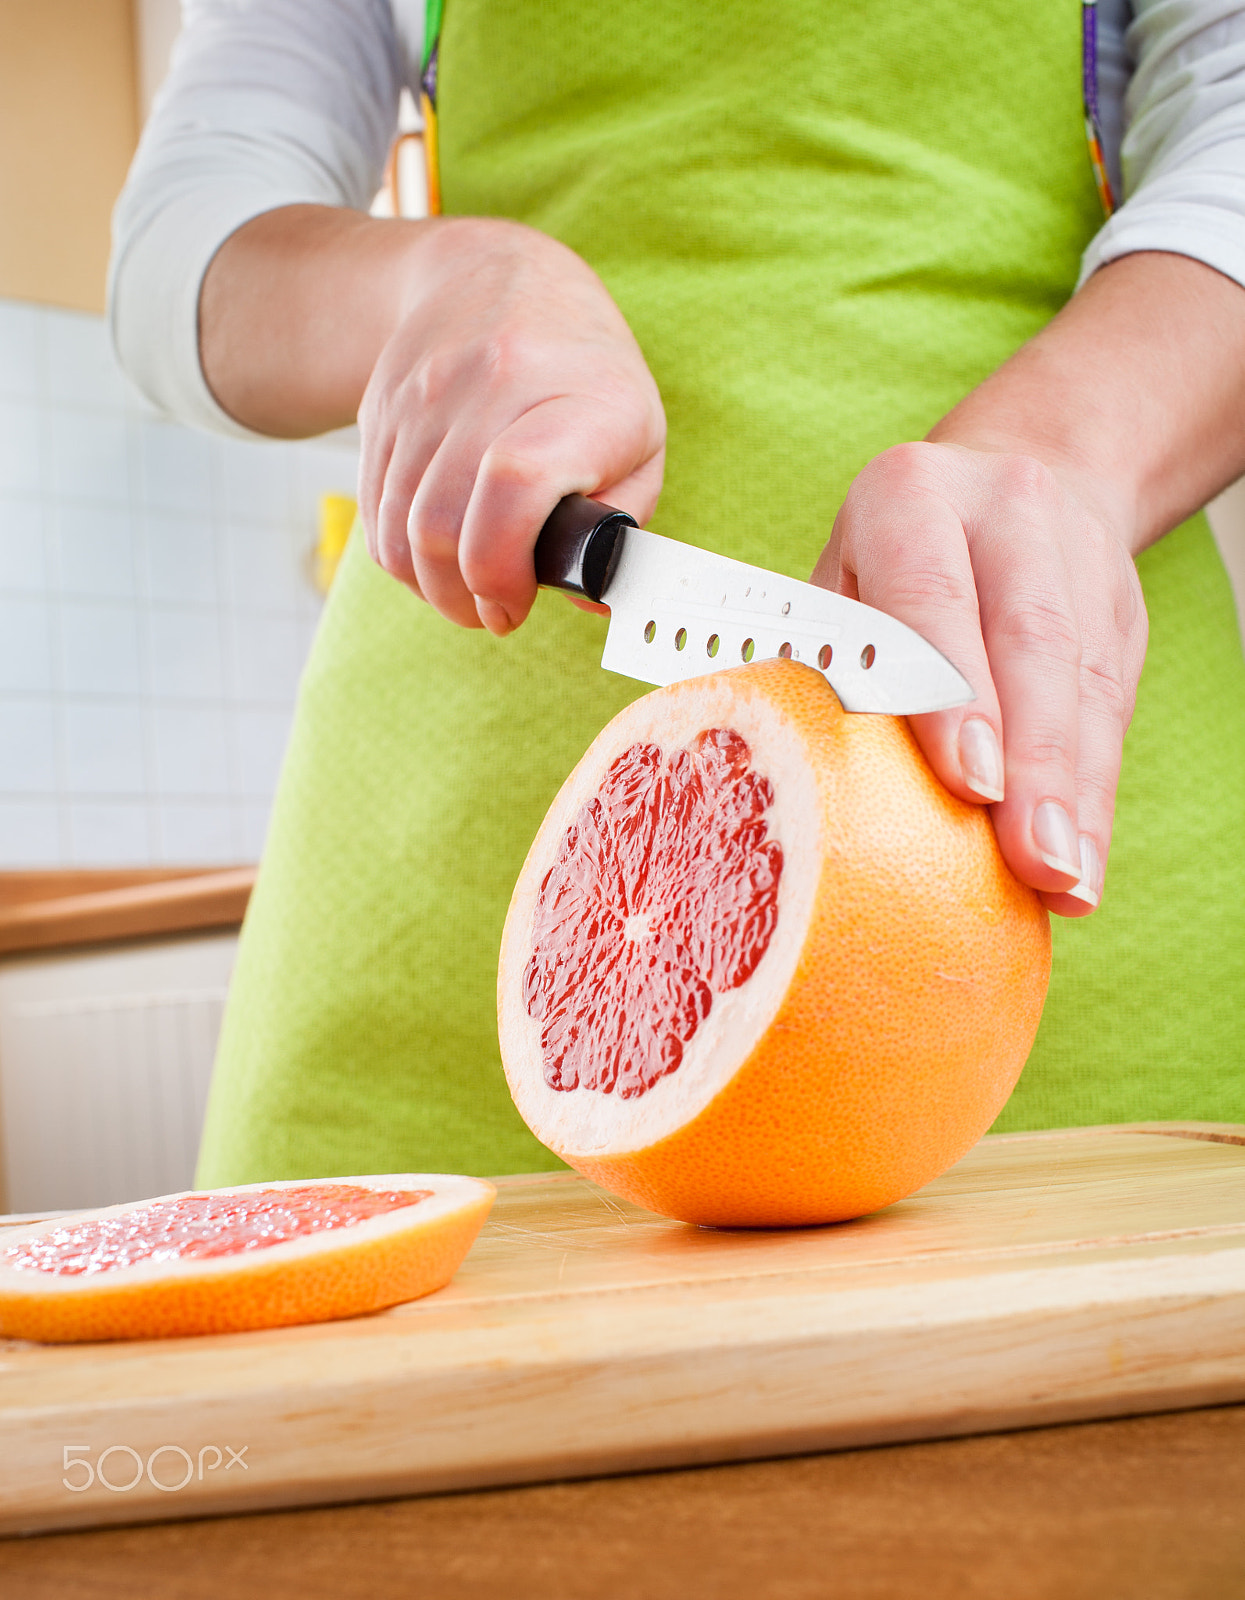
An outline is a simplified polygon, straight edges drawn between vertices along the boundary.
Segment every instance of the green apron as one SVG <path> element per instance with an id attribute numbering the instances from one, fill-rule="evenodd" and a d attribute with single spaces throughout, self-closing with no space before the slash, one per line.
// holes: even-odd
<path id="1" fill-rule="evenodd" d="M 1101 221 L 1081 126 L 1077 0 L 889 0 L 641 0 L 601 7 L 582 0 L 448 0 L 439 58 L 441 172 L 445 212 L 512 216 L 562 239 L 593 263 L 630 322 L 660 386 L 670 421 L 667 479 L 654 528 L 801 577 L 810 572 L 853 475 L 884 446 L 923 435 L 948 408 L 1054 314 L 1073 289 L 1081 251 Z M 508 897 L 528 844 L 559 784 L 604 722 L 641 689 L 597 669 L 605 623 L 543 594 L 529 623 L 507 641 L 454 628 L 370 565 L 356 537 L 336 581 L 306 675 L 260 880 L 247 919 L 213 1086 L 198 1180 L 204 1185 L 310 1174 L 441 1169 L 486 1173 L 556 1166 L 515 1115 L 499 1068 L 494 1005 L 495 960 Z M 1001 1128 L 1172 1116 L 1245 1121 L 1245 856 L 1237 839 L 1245 803 L 1245 674 L 1229 590 L 1204 520 L 1197 517 L 1140 560 L 1153 638 L 1126 755 L 1104 907 L 1088 921 L 1055 921 L 1054 977 L 1039 1039 Z"/>

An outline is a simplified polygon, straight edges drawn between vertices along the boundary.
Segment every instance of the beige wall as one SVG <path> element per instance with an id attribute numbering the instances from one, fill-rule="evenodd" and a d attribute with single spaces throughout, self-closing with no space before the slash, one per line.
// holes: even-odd
<path id="1" fill-rule="evenodd" d="M 0 296 L 93 311 L 103 310 L 111 208 L 123 182 L 137 137 L 138 116 L 132 0 L 0 0 Z"/>

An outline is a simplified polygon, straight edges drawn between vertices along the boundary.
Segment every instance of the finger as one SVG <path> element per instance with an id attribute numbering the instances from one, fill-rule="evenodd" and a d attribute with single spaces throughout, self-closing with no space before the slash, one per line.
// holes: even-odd
<path id="1" fill-rule="evenodd" d="M 854 503 L 858 488 L 854 484 L 845 502 L 837 514 L 830 539 L 824 547 L 810 575 L 810 583 L 853 599 L 859 599 L 855 573 L 845 567 L 843 556 L 843 542 L 849 532 L 857 532 L 857 508 Z"/>
<path id="2" fill-rule="evenodd" d="M 1107 721 L 1093 709 L 1083 705 L 1078 738 L 1077 831 L 1079 874 L 1076 884 L 1064 891 L 1043 892 L 1041 897 L 1048 910 L 1073 919 L 1091 914 L 1100 904 L 1104 886 L 1105 868 L 1113 824 L 1114 794 L 1118 779 L 1122 746 L 1122 731 L 1116 737 Z"/>
<path id="3" fill-rule="evenodd" d="M 1082 652 L 1077 772 L 1077 816 L 1081 877 L 1069 891 L 1042 896 L 1049 909 L 1065 916 L 1085 916 L 1098 907 L 1104 890 L 1105 870 L 1112 835 L 1114 806 L 1122 758 L 1124 737 L 1132 715 L 1145 647 L 1145 614 L 1138 587 L 1135 594 L 1125 596 L 1124 610 L 1132 612 L 1131 623 L 1122 637 L 1111 616 L 1103 616 L 1098 627 L 1081 624 L 1085 642 Z M 1136 580 L 1130 564 L 1126 579 Z"/>
<path id="4" fill-rule="evenodd" d="M 475 599 L 461 572 L 461 537 L 465 515 L 486 451 L 497 431 L 487 418 L 476 417 L 451 428 L 428 466 L 410 506 L 407 527 L 408 547 L 421 592 L 444 617 L 463 626 L 478 628 L 482 626 Z"/>
<path id="5" fill-rule="evenodd" d="M 935 492 L 923 484 L 925 446 L 893 451 L 853 487 L 841 512 L 827 557 L 814 576 L 837 567 L 838 589 L 886 612 L 914 628 L 953 662 L 973 686 L 977 697 L 966 706 L 908 719 L 930 764 L 944 785 L 960 798 L 980 803 L 1001 801 L 1004 790 L 1001 717 L 980 624 L 975 577 L 964 524 L 945 492 Z"/>
<path id="6" fill-rule="evenodd" d="M 624 477 L 614 481 L 603 482 L 591 492 L 610 506 L 626 511 L 642 527 L 647 527 L 658 502 L 663 480 L 665 452 L 661 446 Z"/>
<path id="7" fill-rule="evenodd" d="M 377 430 L 365 424 L 364 413 L 360 412 L 361 445 L 357 493 L 358 507 L 368 553 L 373 561 L 377 561 L 377 522 L 385 476 L 393 450 L 395 434 L 393 429 Z"/>
<path id="8" fill-rule="evenodd" d="M 616 483 L 603 485 L 593 492 L 595 496 L 610 506 L 627 511 L 641 527 L 646 527 L 658 501 L 664 467 L 664 448 L 633 473 Z M 611 613 L 608 604 L 595 602 L 580 596 L 566 594 L 567 600 L 578 609 L 584 612 L 608 618 Z"/>
<path id="9" fill-rule="evenodd" d="M 1072 583 L 1052 521 L 1054 510 L 1037 496 L 1003 495 L 996 501 L 988 530 L 973 534 L 973 553 L 985 640 L 1001 710 L 1005 753 L 1005 798 L 994 811 L 995 828 L 1005 859 L 1020 880 L 1043 892 L 1068 892 L 1081 878 L 1077 791 L 1079 749 L 1082 642 Z"/>
<path id="10" fill-rule="evenodd" d="M 558 500 L 570 493 L 600 494 L 604 485 L 619 483 L 634 475 L 639 466 L 660 451 L 660 440 L 649 440 L 642 417 L 600 404 L 587 407 L 581 397 L 559 396 L 529 409 L 494 440 L 483 456 L 463 522 L 459 552 L 459 567 L 485 624 L 496 633 L 506 633 L 524 621 L 536 596 L 532 551 L 541 528 Z"/>
<path id="11" fill-rule="evenodd" d="M 406 427 L 398 432 L 387 466 L 376 514 L 376 560 L 382 569 L 418 593 L 423 593 L 412 556 L 408 526 L 413 502 L 439 442 L 435 436 L 419 427 Z"/>

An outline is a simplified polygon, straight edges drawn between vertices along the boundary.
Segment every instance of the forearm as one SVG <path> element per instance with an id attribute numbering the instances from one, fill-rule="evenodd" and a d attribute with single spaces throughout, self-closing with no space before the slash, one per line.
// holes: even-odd
<path id="1" fill-rule="evenodd" d="M 259 432 L 284 437 L 306 436 L 352 423 L 381 350 L 401 318 L 429 231 L 439 224 L 375 218 L 343 208 L 299 204 L 254 217 L 223 243 L 204 277 L 199 306 L 200 356 L 205 377 L 219 404 L 240 423 Z"/>
<path id="2" fill-rule="evenodd" d="M 1184 256 L 1139 252 L 1102 268 L 1045 328 L 949 413 L 928 435 L 932 441 L 1035 456 L 1099 509 L 1135 555 L 1245 472 L 1245 289 L 1215 270 Z"/>
<path id="3" fill-rule="evenodd" d="M 381 566 L 458 622 L 506 633 L 523 619 L 536 596 L 531 548 L 555 501 L 571 492 L 600 493 L 641 520 L 652 514 L 661 480 L 666 430 L 660 397 L 634 337 L 601 281 L 577 254 L 545 234 L 506 219 L 455 217 L 416 221 L 382 221 L 347 209 L 298 205 L 267 212 L 236 230 L 211 261 L 198 299 L 201 372 L 220 408 L 252 430 L 285 437 L 315 433 L 358 419 L 361 438 L 359 507 L 369 550 Z"/>

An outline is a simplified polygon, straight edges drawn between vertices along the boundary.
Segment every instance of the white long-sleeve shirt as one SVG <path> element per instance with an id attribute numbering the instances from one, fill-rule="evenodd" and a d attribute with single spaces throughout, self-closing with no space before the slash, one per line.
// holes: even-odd
<path id="1" fill-rule="evenodd" d="M 404 86 L 417 85 L 423 44 L 424 0 L 183 0 L 184 27 L 115 212 L 109 301 L 113 336 L 122 364 L 151 400 L 182 420 L 239 436 L 247 433 L 220 408 L 204 381 L 198 353 L 198 299 L 204 273 L 224 240 L 252 217 L 279 206 L 311 202 L 366 210 L 380 184 Z M 1157 250 L 1192 256 L 1245 285 L 1245 0 L 1099 0 L 1099 92 L 1107 162 L 1126 199 L 1085 252 L 1081 281 L 1106 262 L 1136 251 Z"/>

